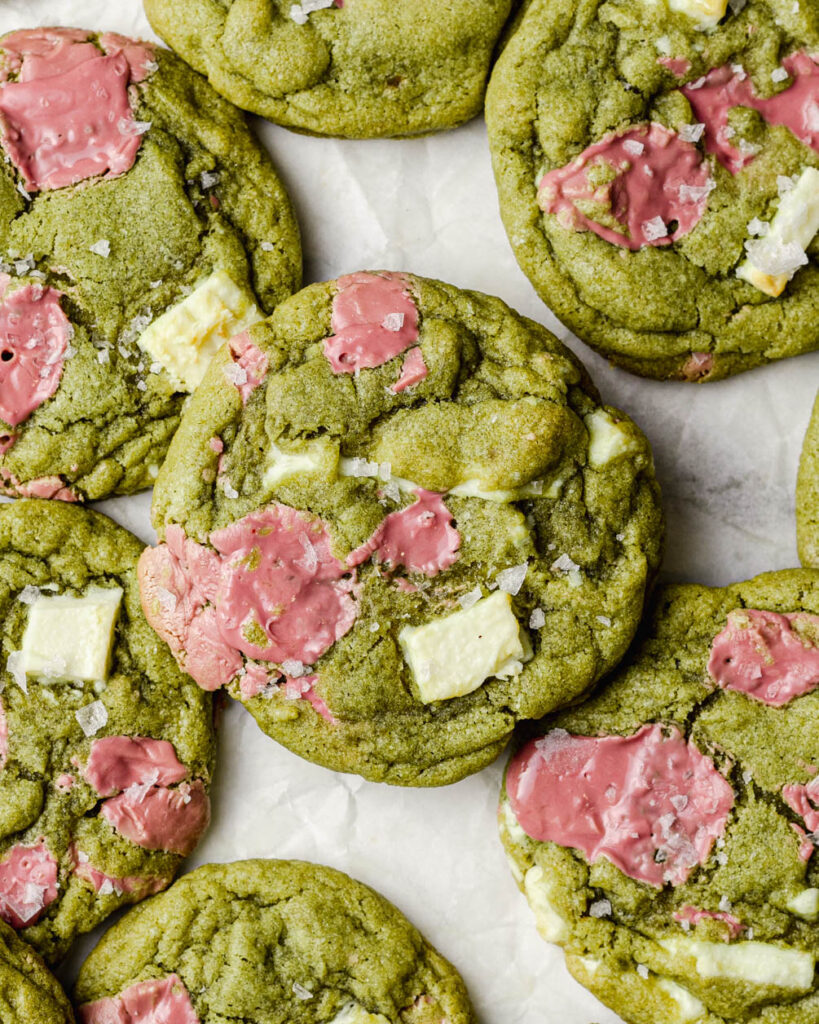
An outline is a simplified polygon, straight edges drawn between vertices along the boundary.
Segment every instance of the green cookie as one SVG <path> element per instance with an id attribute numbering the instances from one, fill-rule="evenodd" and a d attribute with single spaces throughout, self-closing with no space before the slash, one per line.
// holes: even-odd
<path id="1" fill-rule="evenodd" d="M 179 1011 L 173 1019 L 213 1024 L 240 1019 L 249 1024 L 270 1024 L 284 1020 L 298 1024 L 431 1024 L 445 1019 L 453 1024 L 472 1024 L 475 1019 L 463 981 L 452 966 L 439 955 L 397 909 L 372 889 L 333 869 L 303 862 L 253 860 L 223 865 L 206 865 L 177 881 L 169 891 L 133 910 L 107 933 L 81 969 L 74 996 L 83 1024 L 98 1024 L 145 992 L 151 992 L 158 1009 Z"/>
<path id="2" fill-rule="evenodd" d="M 798 548 L 800 559 L 804 566 L 819 567 L 819 398 L 817 398 L 805 436 L 800 461 L 796 494 L 796 512 Z"/>
<path id="3" fill-rule="evenodd" d="M 661 379 L 712 380 L 819 347 L 817 246 L 819 161 L 809 113 L 819 99 L 819 66 L 808 56 L 819 48 L 819 9 L 813 0 L 752 0 L 726 8 L 724 0 L 531 0 L 495 67 L 487 93 L 487 122 L 502 216 L 519 263 L 542 298 L 579 337 L 617 365 L 637 374 Z"/>
<path id="4" fill-rule="evenodd" d="M 722 588 L 678 584 L 658 591 L 644 632 L 624 663 L 585 704 L 547 719 L 509 762 L 499 812 L 500 832 L 515 878 L 528 899 L 543 937 L 564 947 L 568 966 L 575 978 L 630 1024 L 691 1021 L 700 1024 L 812 1024 L 819 1012 L 819 989 L 814 972 L 819 951 L 819 864 L 815 851 L 819 825 L 817 775 L 819 756 L 819 571 L 788 569 Z"/>
<path id="5" fill-rule="evenodd" d="M 39 957 L 28 945 L 18 938 L 12 929 L 0 921 L 0 1019 L 16 1024 L 73 1024 L 74 1019 L 70 1005 L 58 982 L 49 972 Z"/>
<path id="6" fill-rule="evenodd" d="M 315 134 L 361 138 L 415 135 L 451 128 L 479 114 L 495 46 L 513 5 L 512 0 L 452 0 L 444 5 L 421 0 L 302 0 L 146 0 L 146 11 L 154 29 L 217 89 L 234 103 L 292 129 Z"/>
<path id="7" fill-rule="evenodd" d="M 115 910 L 166 887 L 209 821 L 208 792 L 214 753 L 211 700 L 177 669 L 165 646 L 159 642 L 142 615 L 135 569 L 142 545 L 129 533 L 97 513 L 61 503 L 29 500 L 0 507 L 0 619 L 2 626 L 0 717 L 0 915 L 51 962 L 63 956 L 76 935 L 90 930 Z"/>
<path id="8" fill-rule="evenodd" d="M 454 781 L 489 764 L 505 745 L 515 724 L 576 699 L 623 656 L 639 621 L 646 588 L 659 560 L 662 520 L 650 449 L 644 436 L 624 414 L 603 405 L 582 366 L 547 330 L 515 313 L 500 300 L 413 275 L 364 272 L 306 288 L 219 354 L 185 414 L 154 491 L 153 518 L 163 544 L 144 553 L 140 567 L 145 613 L 186 670 L 207 690 L 224 686 L 247 706 L 264 731 L 305 758 L 331 768 L 401 785 L 438 785 Z"/>
<path id="9" fill-rule="evenodd" d="M 0 164 L 0 487 L 11 495 L 89 500 L 150 487 L 178 423 L 182 407 L 218 345 L 234 331 L 267 314 L 301 284 L 299 231 L 287 195 L 269 159 L 246 126 L 244 117 L 171 52 L 117 36 L 64 29 L 38 29 L 12 33 L 0 40 L 0 113 L 8 126 L 0 139 L 5 158 Z M 91 140 L 85 152 L 79 142 L 86 132 Z"/>

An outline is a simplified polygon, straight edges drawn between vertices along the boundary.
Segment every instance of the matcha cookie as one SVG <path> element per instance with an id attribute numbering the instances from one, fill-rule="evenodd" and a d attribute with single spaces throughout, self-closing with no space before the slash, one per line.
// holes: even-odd
<path id="1" fill-rule="evenodd" d="M 513 5 L 512 0 L 450 0 L 445 4 L 422 0 L 275 0 L 146 0 L 145 9 L 153 28 L 219 92 L 238 105 L 294 130 L 317 134 L 359 138 L 416 135 L 451 128 L 477 115 L 482 107 L 485 85 L 496 44 Z"/>
<path id="2" fill-rule="evenodd" d="M 647 584 L 658 562 L 662 524 L 649 444 L 627 416 L 603 405 L 581 365 L 547 330 L 520 316 L 498 299 L 417 277 L 391 273 L 359 273 L 305 289 L 220 352 L 191 402 L 154 490 L 153 519 L 164 544 L 143 554 L 140 571 L 145 613 L 185 669 L 208 691 L 223 686 L 246 705 L 265 732 L 301 755 L 328 767 L 402 785 L 435 785 L 452 782 L 488 764 L 506 744 L 515 724 L 573 700 L 621 658 L 637 626 Z"/>
<path id="3" fill-rule="evenodd" d="M 136 567 L 142 545 L 127 532 L 99 514 L 62 503 L 27 500 L 0 507 L 0 617 L 2 632 L 0 687 L 0 915 L 51 962 L 63 955 L 76 935 L 91 929 L 116 909 L 165 888 L 209 822 L 208 788 L 214 751 L 211 700 L 183 674 L 145 621 L 140 605 Z"/>
<path id="4" fill-rule="evenodd" d="M 571 974 L 631 1024 L 664 1022 L 812 1024 L 819 1013 L 819 984 L 814 973 L 819 952 L 819 809 L 819 572 L 787 569 L 723 588 L 679 584 L 658 592 L 646 630 L 624 664 L 586 704 L 548 718 L 510 760 L 499 812 L 500 831 L 515 877 L 530 903 L 543 937 L 564 947 Z"/>
<path id="5" fill-rule="evenodd" d="M 819 567 L 819 397 L 817 397 L 805 436 L 801 455 L 797 482 L 796 503 L 797 540 L 800 559 L 804 566 Z"/>
<path id="6" fill-rule="evenodd" d="M 712 380 L 819 347 L 819 266 L 819 126 L 814 115 L 819 103 L 819 64 L 810 55 L 819 51 L 819 8 L 814 0 L 751 0 L 726 7 L 726 0 L 531 0 L 494 70 L 487 97 L 487 120 L 503 219 L 519 263 L 545 302 L 577 335 L 620 367 L 649 377 Z"/>
<path id="7" fill-rule="evenodd" d="M 253 138 L 242 116 L 171 52 L 109 33 L 98 35 L 76 29 L 34 29 L 0 37 L 0 230 L 0 489 L 11 495 L 82 500 L 136 491 L 151 484 L 178 423 L 184 400 L 201 378 L 212 353 L 228 336 L 262 317 L 300 285 L 299 234 L 288 199 L 267 155 Z"/>
<path id="8" fill-rule="evenodd" d="M 13 930 L 0 921 L 0 1020 L 15 1024 L 74 1024 L 74 1017 L 69 1003 L 58 982 L 49 972 L 40 958 L 30 946 L 17 937 Z"/>
<path id="9" fill-rule="evenodd" d="M 235 1019 L 254 1024 L 333 1022 L 347 1024 L 473 1024 L 474 1016 L 462 979 L 392 904 L 368 887 L 331 868 L 298 861 L 251 860 L 229 864 L 207 865 L 178 880 L 169 891 L 134 910 L 108 931 L 82 967 L 75 992 L 81 1024 L 100 1024 L 113 1020 L 146 1021 L 145 1010 L 154 1009 L 158 1019 L 213 1024 Z"/>

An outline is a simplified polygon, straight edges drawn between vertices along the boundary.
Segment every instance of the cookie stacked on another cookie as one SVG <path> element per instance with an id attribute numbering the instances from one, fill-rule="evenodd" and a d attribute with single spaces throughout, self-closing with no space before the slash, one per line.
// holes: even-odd
<path id="1" fill-rule="evenodd" d="M 662 523 L 650 449 L 639 429 L 623 414 L 603 405 L 581 365 L 551 334 L 494 298 L 414 276 L 384 272 L 355 274 L 305 289 L 221 351 L 192 400 L 154 490 L 153 516 L 162 544 L 141 556 L 140 571 L 145 614 L 189 673 L 208 691 L 223 686 L 246 705 L 265 731 L 303 756 L 332 768 L 407 786 L 449 783 L 488 764 L 505 745 L 517 720 L 536 717 L 579 696 L 621 658 L 638 624 L 647 585 L 658 563 Z"/>
<path id="2" fill-rule="evenodd" d="M 243 117 L 170 51 L 112 34 L 55 28 L 17 31 L 0 38 L 0 175 L 0 489 L 11 495 L 83 500 L 136 491 L 152 483 L 178 421 L 184 400 L 200 381 L 212 353 L 232 334 L 265 315 L 300 284 L 299 232 L 288 199 L 268 157 L 247 128 Z"/>
<path id="3" fill-rule="evenodd" d="M 416 135 L 452 128 L 480 113 L 485 86 L 498 38 L 515 3 L 511 0 L 450 0 L 445 4 L 416 0 L 294 0 L 229 0 L 225 4 L 206 0 L 147 0 L 144 7 L 154 29 L 222 94 L 238 105 L 294 130 L 317 134 L 363 138 Z"/>
<path id="4" fill-rule="evenodd" d="M 499 813 L 500 831 L 515 877 L 528 898 L 543 937 L 563 946 L 573 976 L 631 1024 L 677 1021 L 809 1024 L 819 1013 L 819 992 L 815 972 L 819 949 L 819 866 L 814 848 L 819 828 L 819 572 L 787 569 L 723 588 L 681 585 L 659 591 L 644 635 L 621 667 L 586 704 L 547 719 L 544 734 L 525 742 L 509 763 Z"/>
<path id="5" fill-rule="evenodd" d="M 178 667 L 146 622 L 140 606 L 136 567 L 142 544 L 100 514 L 57 502 L 23 500 L 0 507 L 0 820 L 0 916 L 51 962 L 61 957 L 77 935 L 90 930 L 117 909 L 168 886 L 183 858 L 192 850 L 210 820 L 208 791 L 214 754 L 211 700 Z"/>
<path id="6" fill-rule="evenodd" d="M 518 261 L 545 302 L 576 334 L 622 368 L 650 377 L 708 381 L 819 347 L 817 241 L 819 222 L 819 137 L 815 115 L 819 98 L 819 17 L 814 0 L 758 0 L 727 6 L 726 0 L 682 0 L 669 4 L 638 0 L 531 0 L 494 70 L 487 96 L 487 120 L 503 219 Z"/>

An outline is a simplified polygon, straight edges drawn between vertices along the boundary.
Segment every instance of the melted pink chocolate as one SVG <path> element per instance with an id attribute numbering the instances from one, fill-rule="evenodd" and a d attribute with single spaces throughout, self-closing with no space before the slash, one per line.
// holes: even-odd
<path id="1" fill-rule="evenodd" d="M 790 826 L 795 832 L 799 838 L 799 846 L 798 853 L 799 859 L 806 863 L 810 860 L 814 850 L 814 846 L 812 841 L 807 835 L 804 829 L 795 823 L 790 823 Z"/>
<path id="2" fill-rule="evenodd" d="M 314 686 L 319 677 L 315 675 L 296 678 L 287 677 L 283 686 L 286 698 L 292 700 L 303 699 L 309 702 L 316 712 L 333 725 L 337 724 L 337 720 L 326 704 L 315 691 Z"/>
<path id="3" fill-rule="evenodd" d="M 404 275 L 391 273 L 375 274 L 360 272 L 337 279 L 338 290 L 333 300 L 331 323 L 333 335 L 324 341 L 324 352 L 334 373 L 352 373 L 360 369 L 380 366 L 416 344 L 418 339 L 418 310 L 408 290 L 408 282 Z"/>
<path id="4" fill-rule="evenodd" d="M 73 775 L 65 773 L 61 773 L 57 778 L 55 784 L 56 788 L 63 792 L 69 792 L 73 787 L 75 783 L 75 779 Z"/>
<path id="5" fill-rule="evenodd" d="M 454 525 L 454 521 L 440 494 L 422 489 L 416 489 L 417 500 L 412 505 L 388 515 L 376 529 L 370 539 L 347 557 L 347 564 L 352 567 L 360 565 L 375 554 L 377 562 L 387 563 L 394 568 L 402 566 L 412 571 L 421 572 L 428 576 L 434 576 L 454 564 L 460 544 L 460 535 Z"/>
<path id="6" fill-rule="evenodd" d="M 566 166 L 548 172 L 539 183 L 539 204 L 544 211 L 555 214 L 563 227 L 578 231 L 590 230 L 609 242 L 634 250 L 644 245 L 667 245 L 689 233 L 701 219 L 707 203 L 709 170 L 696 146 L 683 140 L 675 133 L 656 123 L 607 136 L 587 148 Z M 577 200 L 592 200 L 601 204 L 622 226 L 622 232 L 606 227 L 585 216 L 575 204 Z M 615 169 L 617 175 L 606 184 L 593 187 L 588 180 L 588 172 L 598 166 Z M 654 238 L 651 224 L 659 217 L 666 227 L 675 221 L 677 225 L 673 232 Z M 643 146 L 642 152 L 633 152 L 638 146 Z"/>
<path id="7" fill-rule="evenodd" d="M 151 45 L 114 32 L 107 32 L 100 35 L 99 44 L 107 55 L 112 56 L 122 53 L 128 62 L 130 73 L 130 81 L 135 84 L 142 82 L 155 70 L 155 50 Z"/>
<path id="8" fill-rule="evenodd" d="M 787 126 L 804 144 L 819 152 L 819 66 L 805 52 L 795 52 L 781 62 L 794 81 L 788 88 L 767 99 L 758 97 L 751 81 L 744 71 L 735 71 L 728 65 L 708 71 L 703 84 L 696 89 L 690 84 L 682 88 L 698 121 L 705 124 L 705 147 L 730 171 L 735 174 L 754 159 L 754 153 L 743 153 L 731 144 L 730 133 L 726 134 L 729 110 L 736 107 L 745 107 L 757 110 L 768 123 Z"/>
<path id="9" fill-rule="evenodd" d="M 796 784 L 783 785 L 782 796 L 789 807 L 803 819 L 809 833 L 813 834 L 819 831 L 819 812 L 816 808 L 819 804 L 819 779 L 814 779 L 806 785 Z M 794 825 L 803 836 L 803 831 Z M 806 842 L 811 842 L 806 836 Z"/>
<path id="10" fill-rule="evenodd" d="M 736 938 L 744 929 L 742 922 L 735 916 L 727 912 L 706 910 L 689 905 L 685 905 L 679 910 L 674 912 L 673 916 L 676 921 L 696 926 L 700 921 L 712 919 L 719 921 L 727 925 L 731 937 Z"/>
<path id="11" fill-rule="evenodd" d="M 715 839 L 723 834 L 734 799 L 733 790 L 711 761 L 673 727 L 668 737 L 660 724 L 646 725 L 632 736 L 583 737 L 556 730 L 525 745 L 510 762 L 506 784 L 511 806 L 519 823 L 530 837 L 580 849 L 592 863 L 604 856 L 631 878 L 659 887 L 665 882 L 684 884 L 693 868 L 706 862 Z"/>
<path id="12" fill-rule="evenodd" d="M 411 387 L 425 379 L 428 374 L 428 369 L 425 363 L 420 345 L 409 351 L 404 359 L 399 379 L 390 389 L 395 393 L 399 393 Z"/>
<path id="13" fill-rule="evenodd" d="M 245 380 L 236 386 L 240 393 L 243 405 L 246 404 L 250 395 L 263 381 L 268 369 L 268 357 L 250 339 L 246 331 L 231 338 L 229 345 L 230 353 L 234 363 L 244 371 Z"/>
<path id="14" fill-rule="evenodd" d="M 269 671 L 261 665 L 253 661 L 245 663 L 245 670 L 239 680 L 240 691 L 242 698 L 247 699 L 257 696 L 268 688 L 271 682 L 279 678 L 278 673 L 274 673 L 272 677 Z"/>
<path id="15" fill-rule="evenodd" d="M 118 877 L 108 875 L 93 866 L 86 855 L 79 851 L 74 843 L 70 849 L 74 875 L 92 886 L 97 893 L 106 888 L 109 894 L 120 896 L 124 894 L 132 895 L 137 894 L 141 898 L 160 892 L 170 883 L 170 877 L 160 877 L 146 878 L 135 876 Z"/>
<path id="16" fill-rule="evenodd" d="M 79 501 L 76 493 L 64 485 L 63 479 L 58 476 L 52 476 L 37 478 L 24 483 L 17 482 L 13 476 L 9 473 L 8 480 L 17 496 L 24 497 L 35 497 L 59 500 L 71 503 Z"/>
<path id="17" fill-rule="evenodd" d="M 210 802 L 200 779 L 190 784 L 184 783 L 174 790 L 161 787 L 135 787 L 103 802 L 100 812 L 118 832 L 137 845 L 152 850 L 161 850 L 186 856 L 193 850 L 210 821 Z"/>
<path id="18" fill-rule="evenodd" d="M 693 381 L 702 379 L 708 375 L 713 367 L 714 358 L 712 353 L 704 352 L 697 352 L 691 354 L 683 366 L 682 370 L 682 374 L 685 380 Z"/>
<path id="19" fill-rule="evenodd" d="M 0 866 L 0 917 L 14 928 L 22 928 L 34 923 L 58 896 L 58 863 L 42 842 L 34 846 L 18 845 L 12 848 Z"/>
<path id="20" fill-rule="evenodd" d="M 321 520 L 282 504 L 273 504 L 211 534 L 210 542 L 223 558 L 215 602 L 221 637 L 248 657 L 280 664 L 287 660 L 298 660 L 305 664 L 312 664 L 353 626 L 358 610 L 351 594 L 353 583 L 347 567 L 332 555 L 329 533 Z M 262 628 L 268 643 L 260 647 L 248 640 L 243 630 L 255 623 Z"/>
<path id="21" fill-rule="evenodd" d="M 61 188 L 104 173 L 113 176 L 126 172 L 133 165 L 142 140 L 136 131 L 128 93 L 129 82 L 143 80 L 153 50 L 109 33 L 107 37 L 109 53 L 105 56 L 88 39 L 87 33 L 74 34 L 70 31 L 47 29 L 18 33 L 3 43 L 12 67 L 19 70 L 19 81 L 4 81 L 0 87 L 0 122 L 5 150 L 22 175 L 28 191 Z"/>
<path id="22" fill-rule="evenodd" d="M 177 758 L 173 745 L 167 741 L 144 737 L 110 736 L 92 741 L 89 758 L 83 774 L 88 783 L 103 797 L 111 796 L 134 785 L 168 786 L 182 781 L 189 775 L 188 770 Z"/>
<path id="23" fill-rule="evenodd" d="M 64 355 L 71 333 L 71 326 L 60 306 L 60 293 L 53 289 L 29 284 L 9 295 L 0 306 L 0 418 L 15 427 L 56 392 L 63 372 Z"/>
<path id="24" fill-rule="evenodd" d="M 713 639 L 708 666 L 708 673 L 722 689 L 737 690 L 768 705 L 778 707 L 815 689 L 819 683 L 819 648 L 811 646 L 792 629 L 793 622 L 809 623 L 819 629 L 819 617 L 802 613 L 781 614 L 752 609 L 729 612 L 726 627 Z"/>
<path id="25" fill-rule="evenodd" d="M 687 74 L 691 67 L 690 63 L 686 58 L 663 56 L 657 58 L 657 63 L 667 68 L 675 77 L 682 78 Z"/>
<path id="26" fill-rule="evenodd" d="M 129 987 L 115 997 L 102 999 L 79 1007 L 80 1024 L 201 1024 L 183 982 L 175 973 L 165 978 L 140 982 Z"/>

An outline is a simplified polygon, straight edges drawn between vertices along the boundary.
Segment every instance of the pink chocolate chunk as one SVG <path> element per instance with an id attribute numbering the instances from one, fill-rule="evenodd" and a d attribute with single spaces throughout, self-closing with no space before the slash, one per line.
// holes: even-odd
<path id="1" fill-rule="evenodd" d="M 326 704 L 315 691 L 314 686 L 318 679 L 317 675 L 310 675 L 297 678 L 286 678 L 283 688 L 287 699 L 291 700 L 302 699 L 307 701 L 317 712 L 322 717 L 331 724 L 337 724 L 337 720 Z"/>
<path id="2" fill-rule="evenodd" d="M 819 779 L 814 779 L 806 785 L 796 784 L 786 784 L 782 790 L 782 797 L 790 808 L 802 818 L 808 831 L 812 835 L 819 832 L 819 812 L 816 808 L 819 804 Z M 810 842 L 809 838 L 805 841 Z"/>
<path id="3" fill-rule="evenodd" d="M 539 183 L 539 204 L 545 212 L 555 214 L 563 227 L 577 231 L 590 230 L 609 242 L 634 250 L 646 245 L 656 246 L 667 245 L 689 233 L 703 216 L 711 186 L 708 167 L 696 146 L 659 124 L 652 123 L 607 136 L 587 148 L 566 166 L 549 171 Z M 597 203 L 622 226 L 618 229 L 603 225 L 585 215 L 576 205 L 578 201 Z M 609 181 L 595 185 L 589 181 L 589 174 L 602 171 L 615 174 Z M 677 223 L 673 230 L 668 230 L 672 222 Z"/>
<path id="4" fill-rule="evenodd" d="M 4 81 L 0 87 L 0 127 L 6 152 L 23 177 L 26 189 L 33 191 L 61 188 L 98 175 L 118 176 L 132 167 L 143 139 L 136 129 L 128 91 L 129 83 L 144 79 L 152 49 L 109 33 L 101 42 L 108 41 L 107 55 L 88 41 L 88 34 L 49 29 L 16 34 L 4 42 L 9 65 L 20 72 L 18 81 Z"/>
<path id="5" fill-rule="evenodd" d="M 768 705 L 779 707 L 815 689 L 819 682 L 819 648 L 807 637 L 794 630 L 793 625 L 808 627 L 813 636 L 819 637 L 819 616 L 802 613 L 781 614 L 755 609 L 730 611 L 725 628 L 713 639 L 707 671 L 720 688 L 739 691 Z"/>
<path id="6" fill-rule="evenodd" d="M 268 369 L 268 357 L 250 339 L 247 332 L 243 332 L 230 339 L 229 348 L 235 369 L 235 385 L 239 391 L 243 405 L 246 404 L 251 394 L 263 381 Z"/>
<path id="7" fill-rule="evenodd" d="M 676 726 L 666 731 L 660 724 L 642 726 L 633 736 L 574 737 L 560 728 L 526 744 L 510 762 L 506 784 L 511 806 L 520 825 L 532 838 L 580 849 L 592 864 L 604 856 L 627 876 L 657 887 L 684 884 L 693 868 L 706 863 L 715 839 L 723 835 L 734 798 L 731 786 L 692 742 L 686 743 Z"/>
<path id="8" fill-rule="evenodd" d="M 353 583 L 348 568 L 332 555 L 329 534 L 322 520 L 281 504 L 274 504 L 210 535 L 210 542 L 223 558 L 215 602 L 221 638 L 249 657 L 279 664 L 291 659 L 310 665 L 351 629 L 358 611 L 351 593 Z M 245 632 L 254 624 L 261 629 L 267 642 L 261 647 L 248 638 Z"/>
<path id="9" fill-rule="evenodd" d="M 400 377 L 390 389 L 395 393 L 400 393 L 425 379 L 428 374 L 428 369 L 425 363 L 420 345 L 409 351 L 403 361 Z"/>
<path id="10" fill-rule="evenodd" d="M 100 813 L 119 832 L 133 843 L 149 850 L 161 850 L 186 856 L 193 850 L 210 821 L 210 802 L 200 779 L 190 784 L 184 783 L 176 789 L 134 786 L 119 795 L 103 802 Z"/>
<path id="11" fill-rule="evenodd" d="M 337 279 L 338 290 L 333 300 L 331 322 L 333 335 L 324 341 L 324 352 L 334 373 L 354 373 L 358 370 L 380 366 L 416 344 L 418 339 L 418 314 L 416 305 L 408 290 L 408 282 L 404 275 L 392 273 L 374 274 L 360 272 Z"/>
<path id="12" fill-rule="evenodd" d="M 347 559 L 348 566 L 359 566 L 374 554 L 378 562 L 387 563 L 394 568 L 402 566 L 432 577 L 453 565 L 457 559 L 461 539 L 451 515 L 439 493 L 418 489 L 414 492 L 418 498 L 412 505 L 388 515 L 379 525 L 369 540 L 350 554 Z"/>
<path id="13" fill-rule="evenodd" d="M 727 912 L 706 910 L 689 905 L 685 905 L 678 910 L 674 912 L 673 916 L 676 921 L 694 926 L 701 921 L 709 919 L 719 921 L 726 924 L 731 938 L 736 938 L 744 929 L 742 922 L 734 915 Z"/>
<path id="14" fill-rule="evenodd" d="M 0 305 L 0 418 L 13 427 L 22 422 L 57 390 L 63 371 L 64 356 L 72 328 L 60 305 L 60 292 L 37 285 L 27 285 L 10 294 Z"/>
<path id="15" fill-rule="evenodd" d="M 751 80 L 743 70 L 727 65 L 710 70 L 701 85 L 690 84 L 681 88 L 697 120 L 705 125 L 705 147 L 734 175 L 753 160 L 755 153 L 742 152 L 732 144 L 728 127 L 728 112 L 737 106 L 757 110 L 769 124 L 785 126 L 807 146 L 819 152 L 819 65 L 804 52 L 794 52 L 781 62 L 794 81 L 787 88 L 767 99 L 758 97 Z"/>
<path id="16" fill-rule="evenodd" d="M 110 736 L 93 741 L 84 774 L 87 781 L 103 797 L 111 796 L 133 785 L 154 785 L 167 786 L 183 781 L 188 775 L 188 769 L 178 760 L 173 746 L 170 742 L 146 737 Z"/>
<path id="17" fill-rule="evenodd" d="M 119 877 L 108 875 L 94 867 L 90 862 L 89 857 L 72 844 L 70 852 L 73 863 L 73 872 L 75 876 L 90 884 L 96 892 L 105 895 L 137 895 L 141 898 L 160 892 L 170 883 L 171 878 L 160 876 L 149 878 L 134 876 Z"/>
<path id="18" fill-rule="evenodd" d="M 63 479 L 57 475 L 52 476 L 36 478 L 27 482 L 20 482 L 10 475 L 6 476 L 0 468 L 0 478 L 7 479 L 14 494 L 21 497 L 35 497 L 59 500 L 71 503 L 79 501 L 77 495 L 70 487 L 65 486 Z"/>
<path id="19" fill-rule="evenodd" d="M 105 998 L 79 1007 L 79 1024 L 201 1024 L 182 980 L 175 973 L 164 978 L 135 983 L 113 998 Z"/>
<path id="20" fill-rule="evenodd" d="M 679 57 L 662 56 L 657 58 L 657 63 L 665 67 L 678 78 L 684 77 L 690 69 L 690 63 L 687 59 Z"/>
<path id="21" fill-rule="evenodd" d="M 23 928 L 36 922 L 58 895 L 58 862 L 41 841 L 35 846 L 16 845 L 12 848 L 0 865 L 0 917 L 14 928 Z"/>

